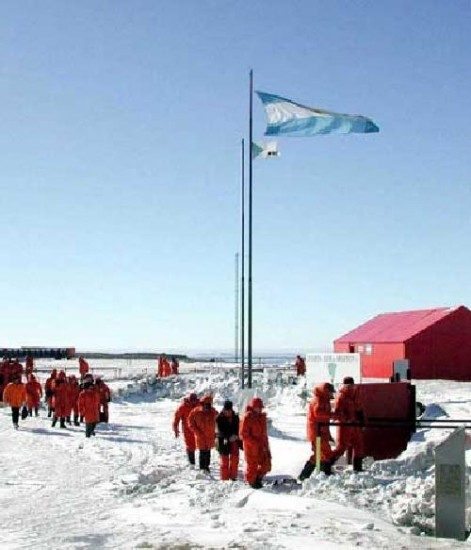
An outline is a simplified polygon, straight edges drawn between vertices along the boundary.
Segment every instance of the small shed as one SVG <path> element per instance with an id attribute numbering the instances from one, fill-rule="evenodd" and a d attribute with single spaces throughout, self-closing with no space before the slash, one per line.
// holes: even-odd
<path id="1" fill-rule="evenodd" d="M 334 341 L 334 351 L 338 353 L 355 352 L 360 353 L 362 378 L 390 378 L 392 374 L 392 365 L 395 360 L 408 359 L 412 379 L 442 379 L 471 381 L 471 311 L 464 306 L 440 308 L 380 314 Z"/>

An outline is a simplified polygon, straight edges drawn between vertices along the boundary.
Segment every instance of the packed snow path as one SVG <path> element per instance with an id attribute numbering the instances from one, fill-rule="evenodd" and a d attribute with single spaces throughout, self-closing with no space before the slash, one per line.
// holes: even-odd
<path id="1" fill-rule="evenodd" d="M 2 512 L 1 549 L 144 548 L 242 548 L 252 549 L 311 548 L 315 545 L 320 548 L 429 548 L 462 547 L 468 544 L 410 535 L 380 517 L 382 510 L 370 511 L 353 506 L 357 486 L 351 493 L 351 503 L 340 480 L 324 480 L 323 474 L 300 490 L 265 488 L 257 492 L 242 482 L 242 459 L 239 482 L 220 482 L 217 455 L 213 450 L 210 477 L 188 466 L 181 439 L 175 439 L 171 427 L 172 418 L 179 399 L 162 399 L 151 393 L 117 400 L 111 404 L 110 425 L 98 425 L 96 438 L 85 439 L 83 427 L 52 428 L 44 410 L 39 418 L 30 418 L 20 423 L 20 431 L 13 430 L 8 408 L 0 411 L 0 505 Z M 272 474 L 295 474 L 310 452 L 304 438 L 304 419 L 300 414 L 288 415 L 281 399 L 272 413 L 271 443 L 274 460 Z M 337 488 L 339 495 L 337 502 L 317 500 L 312 487 L 325 491 L 325 487 Z"/>

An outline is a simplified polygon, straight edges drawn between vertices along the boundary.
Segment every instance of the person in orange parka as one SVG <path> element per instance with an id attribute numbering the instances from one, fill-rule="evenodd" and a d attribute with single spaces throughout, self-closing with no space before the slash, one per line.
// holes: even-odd
<path id="1" fill-rule="evenodd" d="M 215 445 L 216 418 L 218 414 L 212 405 L 213 400 L 211 395 L 207 394 L 201 398 L 200 403 L 190 414 L 188 418 L 188 425 L 194 433 L 195 437 L 196 448 L 199 449 L 199 466 L 200 470 L 209 472 L 210 461 L 211 457 L 211 450 Z"/>
<path id="2" fill-rule="evenodd" d="M 83 383 L 83 388 L 79 395 L 78 402 L 79 413 L 85 419 L 85 435 L 88 439 L 91 435 L 95 435 L 95 428 L 99 420 L 100 397 L 98 392 L 97 392 L 92 379 L 88 378 Z"/>
<path id="3" fill-rule="evenodd" d="M 21 378 L 17 375 L 5 388 L 3 392 L 3 402 L 11 406 L 12 414 L 12 420 L 14 428 L 18 430 L 18 424 L 20 412 L 20 408 L 25 404 L 26 400 L 26 392 L 25 385 L 21 382 Z"/>
<path id="4" fill-rule="evenodd" d="M 339 391 L 334 406 L 334 416 L 339 422 L 363 424 L 364 420 L 364 414 L 358 387 L 354 385 L 354 379 L 348 376 L 343 379 L 343 386 Z M 344 425 L 339 425 L 337 429 L 337 445 L 334 451 L 334 455 L 333 460 L 337 460 L 348 450 L 349 462 L 353 459 L 353 470 L 358 472 L 362 471 L 362 463 L 364 455 L 364 448 L 363 433 L 361 425 L 352 426 Z"/>
<path id="5" fill-rule="evenodd" d="M 48 408 L 48 417 L 51 417 L 53 413 L 53 399 L 52 401 L 53 394 L 53 390 L 54 382 L 57 376 L 57 369 L 53 368 L 50 375 L 46 380 L 45 385 L 45 396 Z"/>
<path id="6" fill-rule="evenodd" d="M 79 371 L 80 377 L 82 380 L 89 371 L 89 365 L 88 363 L 83 356 L 79 356 Z"/>
<path id="7" fill-rule="evenodd" d="M 71 425 L 71 417 L 73 413 L 73 419 L 75 427 L 80 425 L 79 419 L 78 402 L 78 397 L 80 392 L 80 388 L 79 383 L 75 375 L 70 375 L 68 378 L 67 390 L 68 392 L 68 405 L 67 409 L 68 414 L 67 418 L 67 422 Z"/>
<path id="8" fill-rule="evenodd" d="M 299 355 L 297 355 L 296 362 L 295 361 L 296 372 L 297 376 L 304 376 L 306 372 L 306 366 L 304 358 L 303 358 Z"/>
<path id="9" fill-rule="evenodd" d="M 310 458 L 305 464 L 303 469 L 299 476 L 300 481 L 308 478 L 314 470 L 316 463 L 316 439 L 319 434 L 320 438 L 320 469 L 327 475 L 331 475 L 334 456 L 330 444 L 331 437 L 328 423 L 332 418 L 331 400 L 335 391 L 334 386 L 330 383 L 322 383 L 314 388 L 313 393 L 313 397 L 309 405 L 307 415 L 307 439 L 311 442 L 312 454 Z"/>
<path id="10" fill-rule="evenodd" d="M 193 431 L 188 424 L 188 418 L 190 414 L 199 403 L 199 401 L 196 393 L 191 393 L 189 396 L 184 398 L 183 401 L 175 411 L 173 422 L 173 428 L 176 438 L 178 438 L 180 434 L 179 427 L 181 424 L 186 451 L 190 465 L 195 465 L 195 453 L 196 447 L 195 436 Z"/>
<path id="11" fill-rule="evenodd" d="M 253 488 L 258 489 L 262 487 L 263 478 L 271 469 L 271 455 L 269 444 L 267 426 L 267 418 L 266 413 L 262 412 L 264 405 L 262 399 L 254 396 L 248 404 L 240 425 L 239 434 L 243 442 L 244 453 L 245 457 L 245 480 Z"/>
<path id="12" fill-rule="evenodd" d="M 52 427 L 54 427 L 59 419 L 60 423 L 60 428 L 66 428 L 65 423 L 69 406 L 68 399 L 68 393 L 66 375 L 64 371 L 60 371 L 53 383 L 52 392 L 53 390 L 52 402 L 53 414 Z"/>
<path id="13" fill-rule="evenodd" d="M 38 415 L 38 411 L 40 400 L 43 394 L 42 387 L 39 381 L 35 377 L 31 372 L 28 376 L 28 380 L 25 387 L 26 391 L 26 405 L 28 410 L 29 416 L 32 416 L 33 410 L 34 409 L 36 418 Z"/>
<path id="14" fill-rule="evenodd" d="M 98 375 L 95 379 L 95 390 L 98 392 L 100 400 L 99 417 L 99 421 L 102 421 L 106 423 L 109 421 L 109 408 L 108 404 L 111 400 L 111 391 L 109 387 Z"/>

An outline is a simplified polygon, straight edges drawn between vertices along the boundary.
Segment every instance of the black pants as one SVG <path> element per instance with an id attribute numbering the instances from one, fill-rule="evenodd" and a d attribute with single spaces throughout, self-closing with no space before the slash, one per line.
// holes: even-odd
<path id="1" fill-rule="evenodd" d="M 20 413 L 20 407 L 11 407 L 12 413 L 12 421 L 14 425 L 18 425 Z"/>
<path id="2" fill-rule="evenodd" d="M 88 439 L 90 436 L 95 434 L 95 429 L 96 423 L 86 423 L 85 426 L 85 434 Z"/>
<path id="3" fill-rule="evenodd" d="M 209 471 L 210 461 L 211 451 L 209 450 L 200 450 L 199 453 L 199 466 L 201 470 L 204 470 Z"/>

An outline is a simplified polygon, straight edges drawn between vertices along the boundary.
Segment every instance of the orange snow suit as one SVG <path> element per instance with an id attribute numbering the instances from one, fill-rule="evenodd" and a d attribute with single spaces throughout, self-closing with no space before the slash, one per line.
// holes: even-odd
<path id="1" fill-rule="evenodd" d="M 78 405 L 80 416 L 84 417 L 86 423 L 99 423 L 99 416 L 100 398 L 98 393 L 94 387 L 90 387 L 85 389 L 80 392 L 78 399 Z"/>
<path id="2" fill-rule="evenodd" d="M 357 422 L 363 418 L 362 407 L 358 390 L 354 385 L 344 385 L 340 390 L 335 402 L 334 409 L 334 414 L 336 419 L 342 422 Z M 342 456 L 346 450 L 353 452 L 353 455 L 358 458 L 363 458 L 364 454 L 364 448 L 362 428 L 359 426 L 338 426 L 337 431 L 337 445 L 334 451 L 336 458 Z"/>
<path id="3" fill-rule="evenodd" d="M 271 469 L 271 456 L 268 439 L 267 428 L 267 420 L 266 413 L 254 411 L 251 406 L 247 406 L 245 414 L 242 419 L 239 431 L 240 438 L 243 440 L 243 445 L 245 460 L 245 479 L 250 485 L 254 484 L 257 478 L 263 478 Z"/>
<path id="4" fill-rule="evenodd" d="M 26 404 L 28 409 L 38 408 L 42 395 L 42 388 L 40 382 L 36 380 L 35 376 L 32 374 L 30 374 L 27 382 L 25 387 L 26 391 Z"/>
<path id="5" fill-rule="evenodd" d="M 211 409 L 204 409 L 203 406 L 205 399 L 204 397 L 200 404 L 194 408 L 189 415 L 188 420 L 188 425 L 194 433 L 195 437 L 196 448 L 200 450 L 211 450 L 215 445 L 215 432 L 217 412 L 211 405 Z"/>
<path id="6" fill-rule="evenodd" d="M 179 437 L 179 425 L 181 423 L 185 445 L 187 451 L 195 451 L 196 449 L 195 435 L 188 423 L 188 419 L 190 414 L 195 408 L 199 404 L 198 401 L 192 404 L 188 398 L 184 398 L 183 402 L 177 409 L 174 414 L 173 429 L 176 437 Z"/>
<path id="7" fill-rule="evenodd" d="M 8 404 L 14 408 L 18 408 L 22 406 L 26 401 L 26 391 L 24 383 L 16 383 L 10 382 L 5 388 L 3 394 L 3 402 Z"/>
<path id="8" fill-rule="evenodd" d="M 324 383 L 315 387 L 313 391 L 314 396 L 309 405 L 307 416 L 307 439 L 311 441 L 313 453 L 309 460 L 313 463 L 315 463 L 316 440 L 319 423 L 324 422 L 329 422 L 332 416 L 330 400 L 330 392 L 328 387 L 330 384 Z M 333 458 L 333 453 L 330 444 L 330 430 L 329 425 L 320 425 L 321 451 L 320 461 L 324 462 L 328 462 Z"/>

